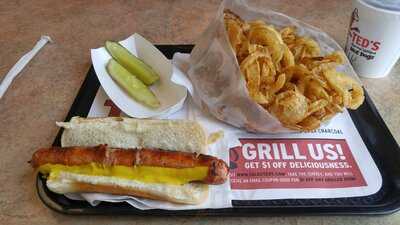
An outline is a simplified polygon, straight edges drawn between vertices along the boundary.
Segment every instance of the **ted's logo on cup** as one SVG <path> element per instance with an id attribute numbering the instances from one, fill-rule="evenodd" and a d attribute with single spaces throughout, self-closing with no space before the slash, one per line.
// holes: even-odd
<path id="1" fill-rule="evenodd" d="M 356 8 L 352 11 L 352 15 L 349 26 L 349 31 L 348 39 L 346 45 L 346 51 L 349 56 L 349 58 L 352 63 L 356 61 L 356 55 L 363 57 L 367 60 L 371 60 L 374 59 L 377 52 L 380 49 L 381 41 L 371 40 L 367 38 L 362 35 L 360 30 L 356 23 L 360 20 L 358 13 L 358 9 Z"/>

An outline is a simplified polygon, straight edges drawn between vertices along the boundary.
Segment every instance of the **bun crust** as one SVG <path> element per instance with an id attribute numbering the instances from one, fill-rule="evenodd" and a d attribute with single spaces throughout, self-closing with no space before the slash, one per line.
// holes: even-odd
<path id="1" fill-rule="evenodd" d="M 169 150 L 201 153 L 206 154 L 207 139 L 206 134 L 200 124 L 194 121 L 184 120 L 160 120 L 138 119 L 118 117 L 96 118 L 88 118 L 74 117 L 68 122 L 57 122 L 57 125 L 64 128 L 61 140 L 62 147 L 81 146 L 85 146 L 90 147 L 102 144 L 106 144 L 110 147 L 119 148 L 156 148 L 165 150 Z"/>

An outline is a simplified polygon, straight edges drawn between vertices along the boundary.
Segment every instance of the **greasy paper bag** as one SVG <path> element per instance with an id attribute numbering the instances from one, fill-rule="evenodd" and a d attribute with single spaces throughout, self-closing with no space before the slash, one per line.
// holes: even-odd
<path id="1" fill-rule="evenodd" d="M 294 132 L 287 128 L 283 127 L 279 120 L 251 99 L 247 90 L 245 80 L 241 74 L 239 66 L 230 44 L 224 24 L 223 11 L 227 8 L 246 21 L 251 20 L 260 19 L 279 28 L 289 26 L 293 26 L 297 28 L 297 33 L 301 36 L 307 36 L 312 38 L 317 41 L 320 46 L 322 55 L 338 50 L 342 51 L 341 47 L 331 38 L 326 34 L 316 28 L 282 14 L 270 10 L 258 11 L 251 8 L 241 0 L 234 0 L 232 1 L 225 1 L 221 4 L 216 17 L 211 23 L 196 43 L 190 57 L 190 64 L 187 74 L 193 85 L 194 90 L 193 97 L 195 101 L 204 111 L 208 111 L 217 118 L 237 127 L 243 128 L 251 132 L 279 133 L 290 132 Z M 344 65 L 336 69 L 356 79 L 356 74 L 347 59 Z"/>

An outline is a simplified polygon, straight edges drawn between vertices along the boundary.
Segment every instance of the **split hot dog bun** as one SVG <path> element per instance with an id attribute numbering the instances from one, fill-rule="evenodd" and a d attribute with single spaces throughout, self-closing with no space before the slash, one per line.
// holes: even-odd
<path id="1" fill-rule="evenodd" d="M 124 118 L 104 118 L 88 119 L 76 117 L 69 122 L 56 124 L 65 128 L 62 137 L 62 147 L 43 148 L 35 152 L 31 161 L 32 166 L 41 173 L 47 175 L 47 187 L 52 191 L 60 194 L 86 192 L 108 193 L 122 195 L 129 195 L 184 204 L 199 204 L 206 200 L 208 195 L 208 185 L 215 185 L 223 183 L 227 180 L 228 170 L 226 163 L 219 159 L 206 155 L 206 134 L 200 125 L 194 121 L 176 120 L 143 120 Z"/>

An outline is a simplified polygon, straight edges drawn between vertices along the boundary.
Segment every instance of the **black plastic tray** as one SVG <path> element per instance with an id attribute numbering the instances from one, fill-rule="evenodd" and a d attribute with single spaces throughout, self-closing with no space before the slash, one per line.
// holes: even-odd
<path id="1" fill-rule="evenodd" d="M 126 203 L 102 203 L 95 207 L 83 201 L 70 200 L 62 195 L 56 194 L 47 189 L 44 178 L 37 176 L 37 189 L 40 199 L 50 208 L 61 213 L 72 214 L 84 214 L 115 215 L 119 214 L 130 215 L 178 215 L 241 216 L 290 215 L 322 215 L 379 214 L 387 214 L 392 213 L 400 209 L 400 149 L 366 92 L 366 99 L 362 106 L 356 111 L 350 111 L 351 117 L 382 175 L 383 181 L 381 189 L 373 195 L 361 197 L 324 199 L 297 199 L 250 201 L 232 201 L 234 208 L 223 209 L 188 210 L 182 211 L 152 210 L 139 210 Z M 86 117 L 99 87 L 99 82 L 92 67 L 91 67 L 67 116 L 66 121 L 75 116 Z M 193 45 L 157 45 L 158 49 L 165 54 L 167 58 L 171 58 L 175 52 L 190 53 Z M 55 139 L 54 145 L 60 146 L 61 129 Z"/>

